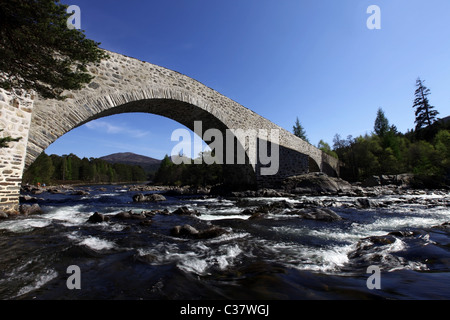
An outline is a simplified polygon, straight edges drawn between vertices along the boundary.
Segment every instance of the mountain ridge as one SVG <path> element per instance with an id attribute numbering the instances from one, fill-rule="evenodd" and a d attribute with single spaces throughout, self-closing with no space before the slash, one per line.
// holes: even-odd
<path id="1" fill-rule="evenodd" d="M 141 155 L 130 152 L 124 152 L 120 153 L 115 153 L 98 158 L 105 161 L 112 163 L 117 163 L 129 165 L 137 165 L 142 167 L 145 171 L 149 172 L 153 172 L 157 171 L 160 165 L 162 160 L 157 159 L 146 156 Z"/>

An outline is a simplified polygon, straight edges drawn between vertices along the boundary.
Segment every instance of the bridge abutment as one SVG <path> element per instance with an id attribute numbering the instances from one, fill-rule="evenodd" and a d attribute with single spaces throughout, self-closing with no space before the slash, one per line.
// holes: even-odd
<path id="1" fill-rule="evenodd" d="M 0 88 L 0 131 L 0 136 L 4 137 L 21 138 L 16 142 L 9 142 L 7 147 L 0 149 L 0 210 L 9 214 L 17 213 L 19 209 L 19 199 L 21 183 L 24 169 L 27 150 L 27 145 L 32 113 L 34 102 L 34 95 L 23 91 L 14 91 L 10 92 Z"/>

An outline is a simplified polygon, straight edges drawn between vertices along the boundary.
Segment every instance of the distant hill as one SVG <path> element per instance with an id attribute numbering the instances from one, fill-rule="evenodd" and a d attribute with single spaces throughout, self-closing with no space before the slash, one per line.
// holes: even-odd
<path id="1" fill-rule="evenodd" d="M 157 171 L 161 164 L 161 160 L 128 152 L 124 153 L 116 153 L 99 158 L 110 163 L 117 163 L 131 165 L 137 165 L 142 167 L 145 171 L 149 173 L 153 173 Z"/>

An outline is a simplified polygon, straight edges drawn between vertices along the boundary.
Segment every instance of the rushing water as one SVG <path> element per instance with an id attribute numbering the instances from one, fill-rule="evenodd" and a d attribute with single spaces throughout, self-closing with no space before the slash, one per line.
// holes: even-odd
<path id="1" fill-rule="evenodd" d="M 397 195 L 383 196 L 376 200 L 386 204 L 379 208 L 362 209 L 354 206 L 355 197 L 238 198 L 219 198 L 167 197 L 168 201 L 156 203 L 132 203 L 132 197 L 135 193 L 122 186 L 90 187 L 89 195 L 51 194 L 45 193 L 37 196 L 44 214 L 0 221 L 0 299 L 7 299 L 295 299 L 450 299 L 450 225 L 449 194 L 442 192 L 423 192 L 419 195 Z M 295 207 L 316 204 L 327 206 L 344 219 L 334 222 L 307 220 L 283 211 L 269 214 L 259 219 L 249 219 L 250 215 L 243 213 L 246 208 L 281 201 Z M 187 216 L 155 214 L 147 225 L 136 219 L 121 220 L 114 217 L 118 212 L 131 210 L 137 213 L 146 210 L 167 209 L 170 213 L 183 206 L 198 211 L 199 215 Z M 213 226 L 224 228 L 228 233 L 208 239 L 189 239 L 172 236 L 170 231 L 175 225 L 192 225 L 200 230 Z M 69 276 L 66 269 L 72 265 L 79 266 L 81 273 L 81 290 L 68 290 L 66 282 Z M 380 268 L 381 289 L 368 290 L 367 281 L 371 274 L 366 271 L 371 264 Z M 86 222 L 95 211 L 111 217 L 111 221 L 95 224 Z"/>

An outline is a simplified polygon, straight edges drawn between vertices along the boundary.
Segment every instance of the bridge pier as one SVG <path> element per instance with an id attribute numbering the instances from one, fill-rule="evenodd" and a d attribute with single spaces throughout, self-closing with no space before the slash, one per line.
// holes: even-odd
<path id="1" fill-rule="evenodd" d="M 19 198 L 23 172 L 26 158 L 28 137 L 31 121 L 32 112 L 34 103 L 34 95 L 23 91 L 15 91 L 9 92 L 0 88 L 0 131 L 0 136 L 5 137 L 20 138 L 19 142 L 10 142 L 6 148 L 0 148 L 0 210 L 9 214 L 18 213 L 19 207 Z"/>

